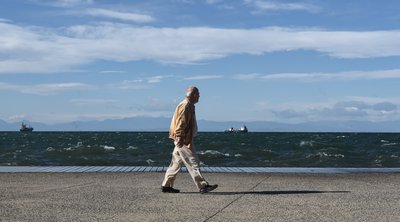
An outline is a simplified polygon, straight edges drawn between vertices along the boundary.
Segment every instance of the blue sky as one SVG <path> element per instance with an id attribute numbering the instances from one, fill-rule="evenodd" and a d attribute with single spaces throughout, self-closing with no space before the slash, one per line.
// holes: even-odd
<path id="1" fill-rule="evenodd" d="M 177 103 L 181 101 L 188 85 L 199 86 L 201 97 L 197 109 L 197 119 L 221 121 L 272 121 L 286 123 L 296 123 L 314 121 L 340 121 L 357 120 L 378 122 L 383 121 L 400 120 L 400 1 L 394 0 L 375 1 L 371 0 L 306 0 L 302 1 L 236 0 L 152 0 L 145 1 L 110 0 L 2 0 L 0 10 L 0 119 L 10 122 L 26 120 L 50 124 L 81 120 L 117 119 L 136 116 L 171 117 Z"/>

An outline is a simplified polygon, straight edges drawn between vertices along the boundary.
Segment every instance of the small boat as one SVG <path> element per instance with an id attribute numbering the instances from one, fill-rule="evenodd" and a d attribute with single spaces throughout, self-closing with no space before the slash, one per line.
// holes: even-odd
<path id="1" fill-rule="evenodd" d="M 247 133 L 248 131 L 247 127 L 244 125 L 242 126 L 238 129 L 235 129 L 232 127 L 226 130 L 225 131 L 225 132 L 232 133 Z"/>
<path id="2" fill-rule="evenodd" d="M 243 126 L 242 125 L 238 131 L 240 132 L 247 133 L 248 131 L 247 127 L 244 125 Z"/>
<path id="3" fill-rule="evenodd" d="M 29 125 L 24 123 L 24 122 L 21 123 L 20 132 L 32 132 L 34 128 Z"/>
<path id="4" fill-rule="evenodd" d="M 232 127 L 226 130 L 224 131 L 227 132 L 235 132 L 235 129 Z"/>

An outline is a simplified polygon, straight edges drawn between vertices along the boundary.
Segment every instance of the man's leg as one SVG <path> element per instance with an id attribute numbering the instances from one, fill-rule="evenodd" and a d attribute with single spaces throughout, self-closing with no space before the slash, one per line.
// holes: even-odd
<path id="1" fill-rule="evenodd" d="M 191 176 L 198 189 L 202 189 L 208 185 L 208 182 L 205 180 L 200 171 L 200 167 L 198 158 L 195 152 L 191 149 L 186 146 L 181 147 L 183 148 L 178 148 L 178 151 L 182 160 Z"/>
<path id="2" fill-rule="evenodd" d="M 178 151 L 179 148 L 175 146 L 174 150 L 172 154 L 172 159 L 169 167 L 166 172 L 163 183 L 162 182 L 162 187 L 173 187 L 175 179 L 181 168 L 182 164 L 182 159 Z"/>

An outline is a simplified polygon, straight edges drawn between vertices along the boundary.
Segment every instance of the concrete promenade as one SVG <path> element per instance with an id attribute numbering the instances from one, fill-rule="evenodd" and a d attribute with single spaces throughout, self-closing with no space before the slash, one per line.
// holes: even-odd
<path id="1" fill-rule="evenodd" d="M 4 167 L 0 177 L 0 221 L 249 221 L 392 221 L 400 221 L 400 174 L 396 171 L 388 173 L 364 172 L 360 173 L 348 172 L 343 173 L 265 172 L 244 173 L 238 172 L 205 172 L 204 175 L 209 182 L 219 184 L 219 188 L 208 194 L 199 194 L 188 173 L 184 172 L 178 175 L 175 187 L 182 191 L 178 194 L 161 194 L 160 187 L 164 172 L 70 172 L 34 172 L 27 173 L 22 171 L 14 173 L 5 172 Z"/>

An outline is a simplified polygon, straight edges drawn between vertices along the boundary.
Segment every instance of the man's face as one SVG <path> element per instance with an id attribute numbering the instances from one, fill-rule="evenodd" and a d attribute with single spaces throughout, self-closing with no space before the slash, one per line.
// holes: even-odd
<path id="1" fill-rule="evenodd" d="M 199 91 L 194 91 L 189 98 L 192 103 L 197 103 L 199 101 L 200 95 Z"/>

